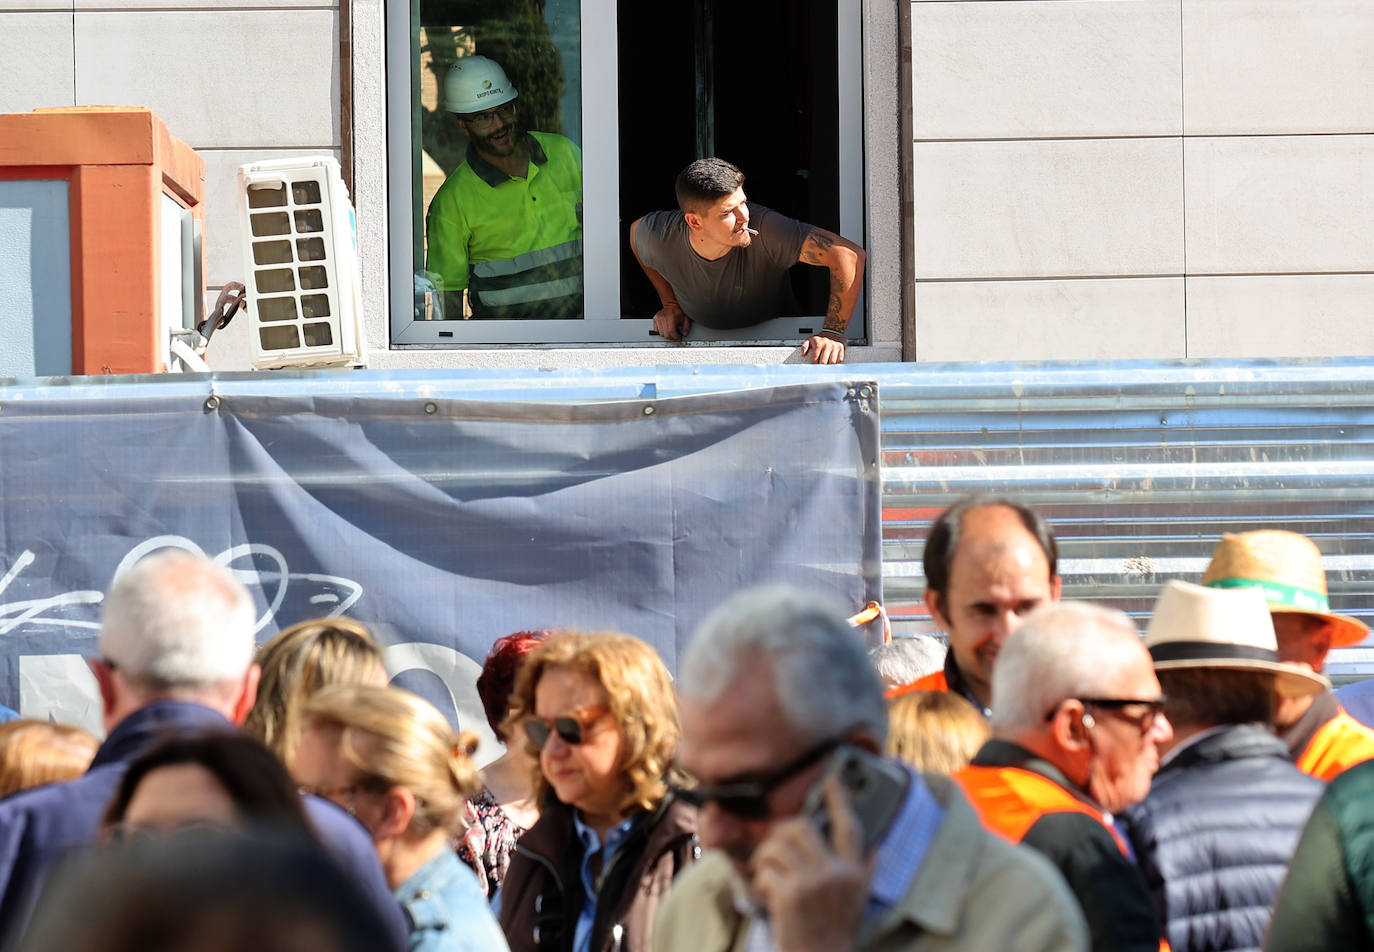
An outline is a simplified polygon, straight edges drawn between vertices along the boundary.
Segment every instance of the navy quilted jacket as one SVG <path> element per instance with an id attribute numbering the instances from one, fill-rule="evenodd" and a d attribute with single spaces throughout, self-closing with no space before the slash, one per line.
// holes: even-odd
<path id="1" fill-rule="evenodd" d="M 1217 952 L 1259 949 L 1270 918 L 1271 908 L 1305 823 L 1325 785 L 1299 771 L 1291 762 L 1283 742 L 1259 726 L 1237 724 L 1189 745 L 1159 770 L 1146 799 L 1124 815 L 1127 833 L 1152 893 L 1173 952 Z"/>

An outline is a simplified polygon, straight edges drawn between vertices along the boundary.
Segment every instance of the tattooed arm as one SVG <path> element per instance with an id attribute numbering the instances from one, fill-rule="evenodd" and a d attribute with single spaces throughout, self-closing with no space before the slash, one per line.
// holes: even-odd
<path id="1" fill-rule="evenodd" d="M 823 330 L 802 344 L 802 355 L 811 354 L 813 363 L 838 363 L 844 361 L 845 333 L 859 294 L 866 255 L 860 246 L 832 232 L 813 226 L 803 243 L 798 259 L 802 263 L 827 268 L 830 272 L 830 292 Z"/>

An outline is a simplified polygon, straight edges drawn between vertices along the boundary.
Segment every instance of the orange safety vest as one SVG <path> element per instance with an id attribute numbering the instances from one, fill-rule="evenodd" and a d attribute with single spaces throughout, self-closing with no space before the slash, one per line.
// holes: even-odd
<path id="1" fill-rule="evenodd" d="M 1054 813 L 1075 812 L 1093 817 L 1105 827 L 1124 856 L 1131 857 L 1130 851 L 1118 830 L 1109 822 L 1103 812 L 1083 802 L 1057 783 L 1032 771 L 1014 767 L 967 766 L 951 776 L 963 790 L 986 828 L 1014 843 L 1019 843 L 1034 824 L 1043 816 Z"/>
<path id="2" fill-rule="evenodd" d="M 889 689 L 885 693 L 885 698 L 891 700 L 906 694 L 918 691 L 948 691 L 949 687 L 944 669 L 938 671 L 910 683 Z"/>
<path id="3" fill-rule="evenodd" d="M 964 792 L 985 828 L 1018 845 L 1034 824 L 1043 816 L 1054 813 L 1073 812 L 1091 816 L 1104 826 L 1123 855 L 1132 859 L 1132 855 L 1121 834 L 1102 811 L 1087 804 L 1050 779 L 1029 770 L 1013 767 L 967 766 L 950 776 Z M 1161 937 L 1159 952 L 1171 952 L 1167 937 Z"/>
<path id="4" fill-rule="evenodd" d="M 1329 781 L 1351 766 L 1374 758 L 1374 731 L 1353 718 L 1342 708 L 1334 717 L 1319 728 L 1296 760 L 1298 768 L 1309 775 L 1324 781 Z"/>

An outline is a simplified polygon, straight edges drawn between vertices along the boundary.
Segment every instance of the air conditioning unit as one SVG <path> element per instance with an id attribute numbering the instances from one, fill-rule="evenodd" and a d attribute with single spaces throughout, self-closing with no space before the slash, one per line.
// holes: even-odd
<path id="1" fill-rule="evenodd" d="M 249 269 L 247 314 L 252 324 L 253 365 L 259 369 L 363 366 L 365 358 L 361 328 L 361 294 L 354 211 L 335 158 L 323 156 L 268 161 L 240 166 L 238 177 L 245 266 Z"/>

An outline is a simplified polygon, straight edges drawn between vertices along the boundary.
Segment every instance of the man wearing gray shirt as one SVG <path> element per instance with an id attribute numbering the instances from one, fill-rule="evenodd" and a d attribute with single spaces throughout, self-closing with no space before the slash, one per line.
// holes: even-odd
<path id="1" fill-rule="evenodd" d="M 825 229 L 800 222 L 761 206 L 749 207 L 743 188 L 744 174 L 730 162 L 714 157 L 694 161 L 677 177 L 675 188 L 680 210 L 653 212 L 631 224 L 630 237 L 635 256 L 659 295 L 662 307 L 654 317 L 654 330 L 666 340 L 679 340 L 688 334 L 694 321 L 715 329 L 731 329 L 755 325 L 780 316 L 789 267 L 799 262 L 830 270 L 830 291 L 823 329 L 803 343 L 801 351 L 816 363 L 838 363 L 844 359 L 846 330 L 861 288 L 865 254 L 860 246 Z"/>

